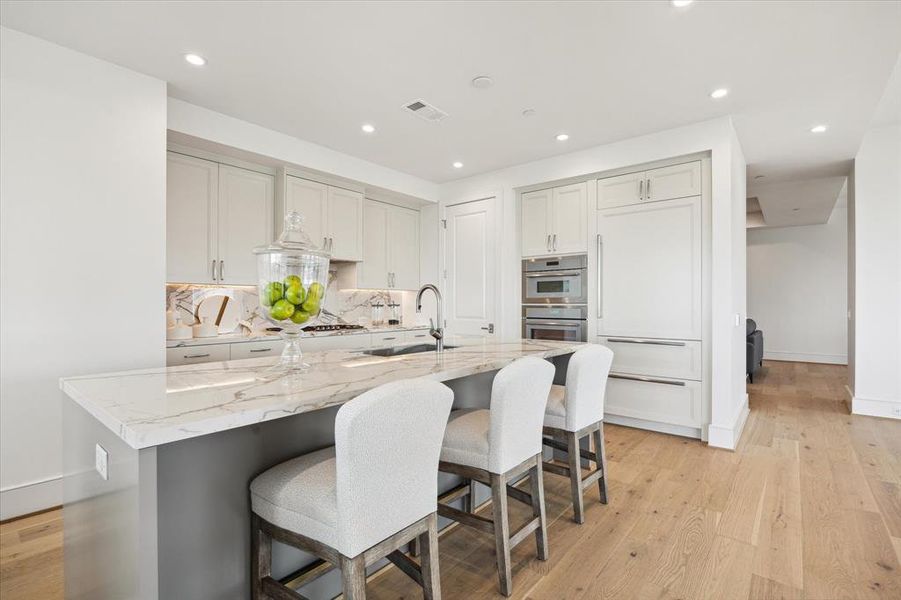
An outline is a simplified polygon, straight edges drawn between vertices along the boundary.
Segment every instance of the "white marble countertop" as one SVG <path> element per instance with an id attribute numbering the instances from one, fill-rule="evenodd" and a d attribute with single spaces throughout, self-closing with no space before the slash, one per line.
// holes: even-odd
<path id="1" fill-rule="evenodd" d="M 441 355 L 432 352 L 390 357 L 381 357 L 345 350 L 305 353 L 304 358 L 313 367 L 303 375 L 273 377 L 265 371 L 275 362 L 274 358 L 259 358 L 67 378 L 60 379 L 60 387 L 68 396 L 135 449 L 156 446 L 341 404 L 378 385 L 400 379 L 425 377 L 443 381 L 498 369 L 523 356 L 552 357 L 573 352 L 581 343 L 528 340 L 502 342 L 470 340 L 467 345 L 447 350 Z"/>
<path id="2" fill-rule="evenodd" d="M 166 340 L 166 348 L 177 348 L 221 344 L 225 344 L 276 340 L 280 338 L 278 332 L 255 331 L 249 334 L 237 333 L 220 335 L 215 337 L 203 338 L 192 338 L 181 340 Z M 324 337 L 381 333 L 395 331 L 407 331 L 429 329 L 428 325 L 394 326 L 366 327 L 362 329 L 313 332 L 303 332 L 301 337 Z"/>

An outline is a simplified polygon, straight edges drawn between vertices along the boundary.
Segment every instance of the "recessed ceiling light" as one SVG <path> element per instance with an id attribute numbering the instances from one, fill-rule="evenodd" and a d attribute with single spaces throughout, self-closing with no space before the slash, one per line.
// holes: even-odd
<path id="1" fill-rule="evenodd" d="M 375 129 L 376 128 L 372 125 L 367 123 L 368 124 L 363 124 L 361 127 L 362 131 L 366 133 L 374 133 Z"/>
<path id="2" fill-rule="evenodd" d="M 672 0 L 671 2 L 672 6 L 676 7 L 677 8 L 682 8 L 692 4 L 693 0 Z"/>
<path id="3" fill-rule="evenodd" d="M 535 109 L 529 108 L 522 110 L 522 116 L 527 118 L 535 116 L 536 112 Z"/>
<path id="4" fill-rule="evenodd" d="M 813 133 L 822 133 L 826 131 L 828 126 L 820 124 L 822 125 L 816 125 L 809 130 Z"/>
<path id="5" fill-rule="evenodd" d="M 459 169 L 463 167 L 464 166 L 463 163 L 459 161 L 455 161 L 452 165 L 454 168 Z"/>
<path id="6" fill-rule="evenodd" d="M 723 98 L 728 95 L 729 91 L 725 88 L 718 88 L 710 93 L 710 97 L 714 99 L 719 99 Z"/>
<path id="7" fill-rule="evenodd" d="M 204 66 L 207 62 L 205 58 L 197 54 L 189 53 L 184 55 L 184 59 L 190 64 L 194 66 Z"/>
<path id="8" fill-rule="evenodd" d="M 494 82 L 492 78 L 488 76 L 478 76 L 473 78 L 471 82 L 472 86 L 479 89 L 486 89 L 491 87 Z"/>
<path id="9" fill-rule="evenodd" d="M 565 133 L 561 133 L 557 135 L 556 136 L 556 140 L 559 141 L 565 141 L 569 139 L 569 135 Z"/>

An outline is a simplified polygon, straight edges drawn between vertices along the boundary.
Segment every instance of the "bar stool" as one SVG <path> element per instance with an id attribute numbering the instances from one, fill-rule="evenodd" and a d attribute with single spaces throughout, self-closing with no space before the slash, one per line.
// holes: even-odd
<path id="1" fill-rule="evenodd" d="M 489 409 L 466 409 L 451 412 L 442 447 L 439 470 L 464 477 L 464 482 L 439 498 L 438 514 L 495 535 L 496 552 L 501 593 L 508 597 L 512 593 L 511 549 L 535 531 L 538 559 L 548 560 L 547 533 L 542 472 L 542 458 L 541 427 L 546 404 L 555 369 L 549 362 L 535 357 L 527 357 L 518 360 L 499 371 L 493 381 Z M 472 513 L 474 505 L 472 480 L 491 486 L 493 520 Z M 533 519 L 510 535 L 507 495 L 532 507 Z M 530 494 L 510 484 L 511 480 L 527 472 L 531 485 Z M 464 497 L 467 511 L 458 510 L 444 503 Z"/>
<path id="2" fill-rule="evenodd" d="M 605 346 L 592 344 L 584 347 L 573 353 L 568 366 L 565 386 L 553 385 L 550 390 L 544 422 L 544 444 L 568 455 L 568 466 L 553 462 L 544 462 L 544 470 L 570 478 L 575 523 L 584 523 L 584 506 L 583 491 L 597 480 L 601 503 L 607 504 L 606 465 L 603 425 L 605 389 L 614 353 Z M 580 448 L 580 440 L 590 434 L 594 439 L 595 453 Z M 596 466 L 583 477 L 581 473 L 581 459 L 595 462 Z"/>
<path id="3" fill-rule="evenodd" d="M 300 586 L 336 567 L 341 570 L 345 600 L 365 599 L 365 568 L 385 556 L 422 586 L 426 600 L 440 600 L 436 511 L 437 471 L 442 437 L 453 400 L 453 392 L 443 384 L 427 380 L 405 380 L 386 384 L 360 395 L 340 408 L 335 420 L 335 445 L 276 465 L 255 478 L 250 485 L 252 512 L 252 598 L 303 598 L 296 592 L 271 576 L 271 544 L 273 539 L 318 556 L 319 561 L 290 578 Z M 419 564 L 398 550 L 418 536 L 423 555 Z"/>

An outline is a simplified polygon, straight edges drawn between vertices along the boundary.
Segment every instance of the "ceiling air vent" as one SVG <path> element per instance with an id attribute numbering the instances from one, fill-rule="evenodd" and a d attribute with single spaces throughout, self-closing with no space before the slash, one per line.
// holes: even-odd
<path id="1" fill-rule="evenodd" d="M 448 116 L 444 111 L 420 99 L 404 104 L 403 109 L 428 122 L 438 122 Z"/>

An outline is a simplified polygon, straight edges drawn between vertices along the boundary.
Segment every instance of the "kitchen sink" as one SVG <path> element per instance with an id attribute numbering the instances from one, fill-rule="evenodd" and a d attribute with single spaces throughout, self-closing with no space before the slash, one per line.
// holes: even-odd
<path id="1" fill-rule="evenodd" d="M 388 357 L 405 355 L 426 352 L 435 352 L 436 346 L 433 344 L 414 344 L 414 345 L 380 348 L 360 351 L 363 354 Z M 444 348 L 446 350 L 458 347 L 457 346 L 445 345 Z"/>

